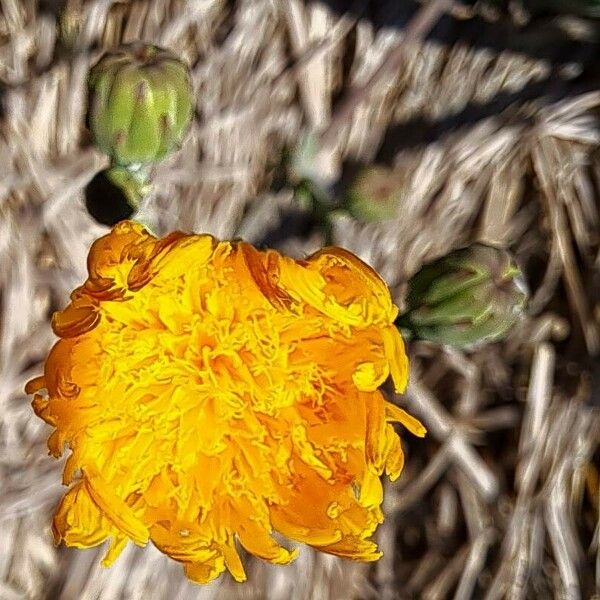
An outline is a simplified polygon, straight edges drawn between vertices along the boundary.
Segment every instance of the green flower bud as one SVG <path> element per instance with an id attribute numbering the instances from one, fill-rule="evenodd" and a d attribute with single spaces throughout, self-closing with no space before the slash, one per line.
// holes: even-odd
<path id="1" fill-rule="evenodd" d="M 95 144 L 101 151 L 110 156 L 113 163 L 123 166 L 151 163 L 162 159 L 180 144 L 192 117 L 193 100 L 189 69 L 170 52 L 155 46 L 138 43 L 122 47 L 118 52 L 105 54 L 92 69 L 89 78 L 89 97 L 88 122 Z"/>
<path id="2" fill-rule="evenodd" d="M 463 348 L 469 348 L 502 339 L 523 314 L 527 298 L 526 287 L 519 268 L 506 250 L 480 244 L 474 245 L 451 253 L 425 266 L 409 281 L 406 312 L 397 321 L 397 325 L 408 330 L 418 338 Z"/>
<path id="3" fill-rule="evenodd" d="M 401 200 L 404 178 L 400 172 L 383 166 L 371 166 L 361 170 L 351 183 L 346 195 L 346 208 L 351 215 L 361 221 L 368 222 L 377 222 L 389 220 L 395 217 Z"/>

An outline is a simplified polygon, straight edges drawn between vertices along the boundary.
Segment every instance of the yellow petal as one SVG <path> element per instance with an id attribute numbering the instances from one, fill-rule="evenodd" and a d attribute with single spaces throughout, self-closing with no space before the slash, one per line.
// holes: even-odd
<path id="1" fill-rule="evenodd" d="M 192 581 L 197 583 L 204 584 L 208 583 L 220 575 L 225 569 L 225 562 L 223 556 L 218 556 L 212 562 L 192 563 L 185 563 L 184 568 L 186 576 Z"/>
<path id="2" fill-rule="evenodd" d="M 275 513 L 273 519 L 273 523 L 277 531 L 289 538 L 318 548 L 338 542 L 343 538 L 343 532 L 339 529 L 316 529 L 291 523 L 285 516 Z"/>
<path id="3" fill-rule="evenodd" d="M 389 374 L 389 366 L 384 360 L 377 363 L 369 361 L 359 364 L 352 375 L 352 379 L 354 383 L 359 391 L 372 392 L 378 389 L 385 381 Z"/>
<path id="4" fill-rule="evenodd" d="M 149 536 L 148 528 L 138 519 L 130 508 L 114 494 L 103 480 L 99 474 L 95 472 L 92 468 L 87 467 L 83 469 L 85 478 L 84 481 L 86 489 L 94 502 L 103 512 L 116 526 L 130 537 L 132 541 L 139 545 L 144 545 L 148 542 Z"/>
<path id="5" fill-rule="evenodd" d="M 391 481 L 395 481 L 400 475 L 404 465 L 404 454 L 401 445 L 400 439 L 394 430 L 392 426 L 388 424 L 386 428 L 386 442 L 387 450 L 385 466 L 385 472 Z"/>
<path id="6" fill-rule="evenodd" d="M 382 330 L 384 347 L 396 393 L 403 393 L 408 382 L 408 360 L 405 350 L 404 343 L 400 334 L 396 327 L 392 325 Z"/>
<path id="7" fill-rule="evenodd" d="M 386 419 L 391 422 L 396 422 L 400 423 L 414 435 L 418 437 L 423 437 L 426 435 L 427 431 L 420 421 L 399 407 L 389 402 L 386 402 L 385 411 Z"/>
<path id="8" fill-rule="evenodd" d="M 367 323 L 390 324 L 395 320 L 398 310 L 393 304 L 389 290 L 382 278 L 368 265 L 351 253 L 344 249 L 331 247 L 320 250 L 307 259 L 310 267 L 315 267 L 326 279 L 325 293 L 332 293 L 337 299 L 339 303 L 347 307 L 357 304 L 357 300 L 361 299 L 365 302 L 362 309 L 362 317 Z"/>
<path id="9" fill-rule="evenodd" d="M 270 535 L 271 530 L 259 526 L 256 522 L 247 517 L 241 519 L 237 533 L 240 543 L 247 551 L 256 556 L 275 564 L 288 564 L 296 558 L 298 550 L 290 550 L 279 545 Z"/>
<path id="10" fill-rule="evenodd" d="M 380 392 L 364 393 L 360 395 L 365 403 L 366 409 L 366 437 L 365 448 L 367 464 L 374 469 L 375 473 L 380 474 L 383 469 L 383 453 L 385 445 L 385 402 Z"/>
<path id="11" fill-rule="evenodd" d="M 292 440 L 296 449 L 297 450 L 302 461 L 314 468 L 319 475 L 325 479 L 329 479 L 332 474 L 331 470 L 316 456 L 314 447 L 307 438 L 307 434 L 305 426 L 301 425 L 295 425 L 292 430 Z"/>
<path id="12" fill-rule="evenodd" d="M 384 553 L 378 551 L 377 546 L 374 542 L 349 537 L 338 543 L 320 548 L 321 551 L 341 557 L 353 560 L 358 560 L 366 562 L 371 562 L 379 560 Z"/>
<path id="13" fill-rule="evenodd" d="M 32 394 L 38 392 L 46 386 L 45 377 L 43 376 L 38 376 L 27 382 L 25 389 L 25 394 Z"/>
<path id="14" fill-rule="evenodd" d="M 110 567 L 119 556 L 127 545 L 129 538 L 123 535 L 118 535 L 113 538 L 109 547 L 101 562 L 102 566 L 106 567 Z"/>
<path id="15" fill-rule="evenodd" d="M 103 518 L 100 512 L 91 499 L 83 483 L 79 483 L 71 488 L 65 495 L 59 505 L 53 520 L 53 529 L 55 544 L 63 540 L 68 545 L 83 548 L 87 548 L 99 545 L 109 536 L 113 533 L 108 522 Z"/>
<path id="16" fill-rule="evenodd" d="M 379 506 L 383 499 L 383 488 L 380 479 L 378 475 L 369 470 L 366 470 L 360 488 L 360 492 L 359 501 L 360 505 L 368 509 L 374 508 Z"/>
<path id="17" fill-rule="evenodd" d="M 221 550 L 223 553 L 225 564 L 227 568 L 235 580 L 239 582 L 243 582 L 247 579 L 246 574 L 238 553 L 236 549 L 234 541 L 232 537 L 229 541 L 221 546 Z"/>

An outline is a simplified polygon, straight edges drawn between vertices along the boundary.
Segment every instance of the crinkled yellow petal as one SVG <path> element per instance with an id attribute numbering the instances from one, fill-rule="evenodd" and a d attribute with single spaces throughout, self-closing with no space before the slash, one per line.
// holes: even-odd
<path id="1" fill-rule="evenodd" d="M 84 300 L 76 300 L 66 309 L 60 312 L 54 313 L 52 320 L 52 327 L 55 333 L 60 336 L 66 338 L 76 337 L 83 334 L 91 329 L 97 324 L 100 319 L 100 315 L 95 305 Z"/>
<path id="2" fill-rule="evenodd" d="M 404 393 L 408 381 L 408 359 L 405 352 L 404 343 L 397 328 L 392 324 L 382 330 L 382 334 L 385 352 L 389 362 L 389 366 L 396 393 Z"/>
<path id="3" fill-rule="evenodd" d="M 106 567 L 110 567 L 120 555 L 127 545 L 129 541 L 129 536 L 122 534 L 114 536 L 109 547 L 101 562 L 102 566 Z"/>
<path id="4" fill-rule="evenodd" d="M 393 305 L 391 296 L 386 284 L 373 269 L 350 252 L 341 248 L 329 248 L 322 249 L 308 258 L 309 268 L 314 269 L 323 275 L 326 281 L 325 293 L 333 295 L 339 303 L 349 308 L 357 306 L 361 307 L 362 317 L 366 323 L 387 324 L 394 322 L 399 310 Z"/>
<path id="5" fill-rule="evenodd" d="M 38 376 L 28 382 L 25 387 L 25 393 L 29 394 L 33 394 L 40 391 L 41 389 L 45 388 L 46 385 L 44 376 Z"/>
<path id="6" fill-rule="evenodd" d="M 403 468 L 404 462 L 404 454 L 401 445 L 400 439 L 395 432 L 392 426 L 389 423 L 386 427 L 386 450 L 385 454 L 386 458 L 385 467 L 385 472 L 391 481 L 395 481 L 399 476 Z"/>
<path id="7" fill-rule="evenodd" d="M 389 365 L 384 361 L 377 362 L 369 361 L 360 363 L 352 374 L 352 379 L 356 388 L 360 391 L 372 392 L 378 389 L 385 381 L 389 374 Z"/>
<path id="8" fill-rule="evenodd" d="M 396 422 L 400 423 L 414 435 L 420 437 L 424 437 L 427 431 L 420 421 L 399 407 L 391 403 L 387 402 L 385 407 L 386 419 L 391 422 Z"/>
<path id="9" fill-rule="evenodd" d="M 368 509 L 372 509 L 380 506 L 383 500 L 383 488 L 378 474 L 374 473 L 368 469 L 364 474 L 363 480 L 361 484 L 359 500 L 360 505 Z"/>
<path id="10" fill-rule="evenodd" d="M 225 569 L 225 561 L 223 556 L 218 556 L 205 562 L 191 563 L 184 563 L 184 570 L 187 577 L 192 581 L 196 583 L 203 584 L 209 583 L 223 573 Z"/>
<path id="11" fill-rule="evenodd" d="M 118 530 L 112 527 L 110 523 L 103 515 L 101 511 L 91 498 L 85 485 L 81 482 L 74 486 L 65 494 L 58 507 L 53 520 L 53 528 L 55 543 L 63 541 L 68 545 L 83 548 L 96 546 L 105 541 L 108 536 L 119 534 Z"/>
<path id="12" fill-rule="evenodd" d="M 239 555 L 235 547 L 235 542 L 232 537 L 225 543 L 221 547 L 225 563 L 225 565 L 235 580 L 239 582 L 243 582 L 247 579 L 246 574 Z"/>
<path id="13" fill-rule="evenodd" d="M 132 510 L 122 501 L 118 499 L 103 480 L 101 476 L 92 469 L 85 467 L 85 477 L 84 481 L 86 490 L 90 496 L 103 513 L 114 523 L 117 528 L 128 536 L 137 544 L 142 545 L 146 544 L 149 538 L 148 528 L 137 518 Z"/>
<path id="14" fill-rule="evenodd" d="M 329 479 L 332 474 L 331 470 L 320 460 L 315 453 L 315 449 L 308 440 L 306 429 L 303 425 L 299 424 L 294 426 L 291 433 L 294 446 L 301 460 L 314 469 L 316 473 L 317 473 L 325 479 Z"/>
<path id="15" fill-rule="evenodd" d="M 377 474 L 381 474 L 384 464 L 384 451 L 386 439 L 385 434 L 386 419 L 385 418 L 386 404 L 380 392 L 376 391 L 368 394 L 363 392 L 362 396 L 367 407 L 366 438 L 365 444 L 366 444 L 365 452 L 367 463 Z"/>
<path id="16" fill-rule="evenodd" d="M 294 560 L 297 555 L 297 550 L 289 550 L 279 545 L 271 536 L 270 530 L 262 528 L 248 517 L 240 520 L 239 527 L 237 533 L 240 543 L 247 551 L 256 556 L 275 564 L 287 564 Z"/>
<path id="17" fill-rule="evenodd" d="M 344 541 L 318 548 L 323 552 L 335 555 L 340 557 L 367 562 L 371 562 L 379 560 L 384 553 L 378 551 L 377 546 L 374 542 L 353 538 L 346 538 Z"/>
<path id="18" fill-rule="evenodd" d="M 191 524 L 180 521 L 165 518 L 160 525 L 155 525 L 152 529 L 152 540 L 155 546 L 164 553 L 181 562 L 198 564 L 205 562 L 213 562 L 220 554 L 209 536 L 203 535 L 198 531 L 198 524 L 194 525 L 195 529 L 190 529 Z"/>

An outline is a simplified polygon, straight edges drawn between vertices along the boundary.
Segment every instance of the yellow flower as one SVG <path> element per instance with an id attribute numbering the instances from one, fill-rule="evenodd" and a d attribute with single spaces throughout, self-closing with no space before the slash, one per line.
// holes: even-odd
<path id="1" fill-rule="evenodd" d="M 125 221 L 94 243 L 88 258 L 89 279 L 72 293 L 70 306 L 53 316 L 53 329 L 60 338 L 47 359 L 44 375 L 28 383 L 36 414 L 56 428 L 47 442 L 52 456 L 60 456 L 66 443 L 72 451 L 64 467 L 63 483 L 71 486 L 57 508 L 53 523 L 55 541 L 88 548 L 112 539 L 103 564 L 110 565 L 130 540 L 141 546 L 151 540 L 162 552 L 183 563 L 187 577 L 196 582 L 209 582 L 227 568 L 238 582 L 246 578 L 237 547 L 273 563 L 288 564 L 298 552 L 281 546 L 272 536 L 274 532 L 332 554 L 359 560 L 376 560 L 380 555 L 370 537 L 383 518 L 381 473 L 397 479 L 403 466 L 402 445 L 391 423 L 400 422 L 419 437 L 426 432 L 418 421 L 384 399 L 378 388 L 391 374 L 397 392 L 405 388 L 408 365 L 401 337 L 392 323 L 398 312 L 382 279 L 356 257 L 340 248 L 327 248 L 302 261 L 292 260 L 273 251 L 259 251 L 244 242 L 219 242 L 207 235 L 172 234 L 158 240 L 137 224 Z"/>

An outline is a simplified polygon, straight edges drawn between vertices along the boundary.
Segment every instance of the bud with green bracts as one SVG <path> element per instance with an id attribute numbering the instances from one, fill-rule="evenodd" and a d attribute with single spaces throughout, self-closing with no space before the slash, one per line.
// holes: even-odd
<path id="1" fill-rule="evenodd" d="M 362 169 L 355 177 L 347 190 L 345 207 L 354 218 L 364 222 L 378 222 L 392 219 L 396 216 L 401 199 L 404 180 L 402 173 L 384 166 L 370 166 Z"/>
<path id="2" fill-rule="evenodd" d="M 399 327 L 407 330 L 417 338 L 466 349 L 502 339 L 523 315 L 527 299 L 527 290 L 519 268 L 507 251 L 490 246 L 475 244 L 469 247 L 455 251 L 425 266 L 409 280 L 406 312 L 395 322 Z"/>
<path id="3" fill-rule="evenodd" d="M 95 144 L 99 150 L 110 156 L 112 163 L 121 166 L 146 165 L 162 159 L 180 144 L 191 120 L 193 108 L 193 98 L 189 70 L 175 55 L 168 51 L 152 45 L 138 43 L 126 46 L 115 52 L 105 54 L 91 70 L 88 82 L 89 90 L 88 123 Z"/>

